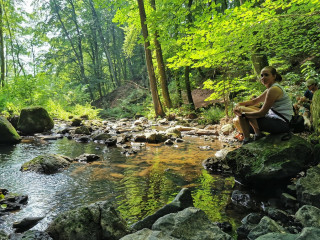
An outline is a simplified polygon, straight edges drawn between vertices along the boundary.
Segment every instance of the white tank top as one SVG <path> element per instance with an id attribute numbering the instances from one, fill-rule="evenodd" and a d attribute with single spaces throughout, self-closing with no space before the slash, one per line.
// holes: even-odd
<path id="1" fill-rule="evenodd" d="M 279 99 L 276 100 L 273 105 L 272 108 L 281 114 L 288 120 L 290 121 L 292 117 L 293 113 L 293 109 L 291 100 L 287 93 L 284 91 L 283 87 L 278 84 L 279 83 L 274 83 L 270 88 L 274 86 L 275 86 L 279 87 L 282 91 L 283 92 L 283 96 Z M 266 115 L 266 117 L 274 118 L 283 120 L 284 122 L 285 120 L 276 114 L 270 109 L 269 108 L 269 112 Z"/>

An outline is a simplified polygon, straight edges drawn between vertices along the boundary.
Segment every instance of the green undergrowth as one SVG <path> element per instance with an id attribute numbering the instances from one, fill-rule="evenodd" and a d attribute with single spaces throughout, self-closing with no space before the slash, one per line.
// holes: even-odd
<path id="1" fill-rule="evenodd" d="M 212 107 L 208 109 L 209 110 L 204 109 L 201 111 L 201 115 L 202 115 L 205 122 L 203 123 L 208 124 L 218 124 L 223 117 L 225 116 L 225 110 L 218 107 Z"/>
<path id="2" fill-rule="evenodd" d="M 152 102 L 151 97 L 147 90 L 133 88 L 131 91 L 127 89 L 126 95 L 122 93 L 115 97 L 117 100 L 117 105 L 109 109 L 108 104 L 110 103 L 104 104 L 104 109 L 101 109 L 98 116 L 102 118 L 114 118 L 118 119 L 123 118 L 133 118 L 137 116 L 145 116 L 149 114 L 149 110 L 153 108 L 151 104 Z"/>

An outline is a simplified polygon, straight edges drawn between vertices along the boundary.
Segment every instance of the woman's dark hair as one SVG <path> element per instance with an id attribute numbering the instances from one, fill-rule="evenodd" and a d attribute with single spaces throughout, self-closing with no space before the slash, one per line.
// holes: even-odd
<path id="1" fill-rule="evenodd" d="M 276 82 L 280 82 L 282 81 L 282 77 L 277 71 L 274 67 L 271 66 L 267 66 L 262 69 L 266 69 L 270 71 L 272 75 L 275 75 L 276 76 L 275 80 Z"/>

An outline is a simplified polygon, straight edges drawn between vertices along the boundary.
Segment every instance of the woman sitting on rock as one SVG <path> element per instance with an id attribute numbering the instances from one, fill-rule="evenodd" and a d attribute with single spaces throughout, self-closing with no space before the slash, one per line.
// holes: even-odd
<path id="1" fill-rule="evenodd" d="M 281 75 L 271 66 L 264 67 L 261 72 L 261 83 L 266 86 L 267 89 L 259 96 L 251 100 L 238 103 L 234 111 L 235 115 L 239 116 L 239 121 L 244 137 L 243 144 L 249 143 L 251 141 L 250 136 L 250 131 L 254 131 L 255 135 L 254 140 L 257 140 L 264 136 L 261 131 L 272 133 L 281 133 L 290 132 L 289 124 L 281 117 L 276 113 L 279 113 L 289 121 L 291 120 L 293 113 L 292 103 L 288 95 L 280 85 L 278 84 L 282 79 Z M 250 107 L 259 103 L 263 103 L 263 105 L 258 111 L 245 111 L 243 107 Z"/>

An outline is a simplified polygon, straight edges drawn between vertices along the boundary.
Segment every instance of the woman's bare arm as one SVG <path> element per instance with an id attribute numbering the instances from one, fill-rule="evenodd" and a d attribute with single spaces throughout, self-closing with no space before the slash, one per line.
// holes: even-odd
<path id="1" fill-rule="evenodd" d="M 254 112 L 250 112 L 246 113 L 246 117 L 249 118 L 257 118 L 264 117 L 273 105 L 275 101 L 283 96 L 283 92 L 280 87 L 275 86 L 273 87 L 272 87 L 266 91 L 261 95 L 259 97 L 265 94 L 265 101 L 262 107 L 259 111 Z"/>
<path id="2" fill-rule="evenodd" d="M 260 103 L 265 101 L 266 93 L 267 95 L 267 90 L 265 90 L 261 95 L 256 98 L 254 98 L 254 99 L 243 102 L 238 103 L 237 106 L 245 106 L 245 107 L 249 106 L 253 106 Z"/>

